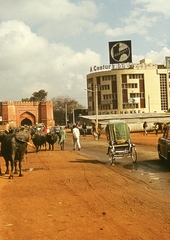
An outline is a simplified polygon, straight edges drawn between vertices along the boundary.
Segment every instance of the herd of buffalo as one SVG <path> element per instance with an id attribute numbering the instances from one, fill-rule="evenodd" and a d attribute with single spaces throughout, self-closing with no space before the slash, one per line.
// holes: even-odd
<path id="1" fill-rule="evenodd" d="M 47 133 L 34 127 L 22 127 L 20 128 L 9 129 L 9 131 L 4 131 L 4 132 L 0 134 L 1 150 L 1 154 L 5 161 L 6 165 L 6 170 L 5 174 L 9 174 L 9 178 L 13 178 L 14 174 L 18 174 L 18 166 L 19 168 L 19 176 L 22 176 L 22 161 L 24 157 L 24 154 L 27 154 L 27 145 L 30 145 L 35 147 L 37 153 L 41 148 L 41 146 L 44 146 L 46 151 L 46 143 L 50 144 L 49 145 L 49 150 L 54 150 L 54 145 L 58 138 L 58 134 L 55 132 L 51 131 Z M 9 169 L 9 162 L 11 166 L 11 167 L 10 171 Z M 31 139 L 34 145 L 31 144 L 30 141 Z"/>

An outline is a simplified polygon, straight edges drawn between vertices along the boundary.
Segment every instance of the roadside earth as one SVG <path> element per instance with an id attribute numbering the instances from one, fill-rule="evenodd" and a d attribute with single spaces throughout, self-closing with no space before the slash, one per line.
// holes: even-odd
<path id="1" fill-rule="evenodd" d="M 3 174 L 0 177 L 0 240 L 16 239 L 33 240 L 89 240 L 93 239 L 102 240 L 161 240 L 170 239 L 170 201 L 168 197 L 163 197 L 158 189 L 147 182 L 139 180 L 117 168 L 103 163 L 83 155 L 80 151 L 67 150 L 67 142 L 72 140 L 71 134 L 67 134 L 66 145 L 66 149 L 62 152 L 57 144 L 54 151 L 42 151 L 35 153 L 34 149 L 30 149 L 23 163 L 23 177 L 16 176 L 9 180 L 7 176 Z M 145 136 L 141 133 L 132 133 L 131 136 L 133 142 L 137 144 L 142 144 L 156 147 L 158 136 L 152 133 Z M 2 174 L 5 169 L 4 160 L 0 157 Z M 96 144 L 91 135 L 86 140 L 91 142 L 92 146 Z M 100 140 L 104 145 L 107 139 L 102 135 Z"/>

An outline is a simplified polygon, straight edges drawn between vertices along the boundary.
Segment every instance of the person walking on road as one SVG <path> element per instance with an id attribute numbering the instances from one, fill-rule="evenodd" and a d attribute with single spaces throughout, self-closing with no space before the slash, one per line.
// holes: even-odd
<path id="1" fill-rule="evenodd" d="M 76 149 L 77 146 L 79 151 L 81 147 L 80 142 L 80 131 L 78 127 L 79 126 L 73 125 L 73 150 L 77 150 Z"/>
<path id="2" fill-rule="evenodd" d="M 145 135 L 147 135 L 147 129 L 148 125 L 146 121 L 143 123 L 143 127 Z"/>
<path id="3" fill-rule="evenodd" d="M 82 128 L 84 140 L 86 138 L 87 128 L 85 121 L 82 125 Z"/>
<path id="4" fill-rule="evenodd" d="M 65 128 L 64 130 L 61 126 L 59 132 L 59 139 L 58 143 L 60 146 L 61 150 L 64 150 L 64 141 L 66 137 L 66 133 Z"/>

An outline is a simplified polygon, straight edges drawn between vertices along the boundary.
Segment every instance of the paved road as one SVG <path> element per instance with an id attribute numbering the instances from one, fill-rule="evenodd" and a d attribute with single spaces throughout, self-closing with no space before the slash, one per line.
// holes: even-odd
<path id="1" fill-rule="evenodd" d="M 130 175 L 139 179 L 147 181 L 151 184 L 154 185 L 162 190 L 162 194 L 170 197 L 170 193 L 169 189 L 170 185 L 170 163 L 166 162 L 161 162 L 158 158 L 157 149 L 151 146 L 147 146 L 137 145 L 136 147 L 138 159 L 136 164 L 132 163 L 131 158 L 122 158 L 116 159 L 117 163 L 112 168 L 118 168 L 122 171 L 126 171 Z M 82 154 L 94 158 L 95 162 L 98 161 L 102 162 L 106 166 L 104 167 L 110 166 L 110 162 L 107 155 L 106 156 L 107 151 L 107 147 L 108 147 L 106 139 L 103 138 L 96 142 L 91 135 L 88 135 L 85 140 L 82 135 L 80 139 L 82 148 L 80 152 Z M 68 133 L 67 136 L 66 147 L 71 150 L 72 148 L 72 139 L 71 134 Z"/>

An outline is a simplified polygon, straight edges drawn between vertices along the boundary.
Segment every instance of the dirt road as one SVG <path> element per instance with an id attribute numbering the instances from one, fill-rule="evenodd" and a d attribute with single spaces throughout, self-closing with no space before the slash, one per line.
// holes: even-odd
<path id="1" fill-rule="evenodd" d="M 136 179 L 117 168 L 97 161 L 86 156 L 81 155 L 81 151 L 66 150 L 61 152 L 57 145 L 54 151 L 42 151 L 38 153 L 29 152 L 23 163 L 24 176 L 20 178 L 16 176 L 10 181 L 6 175 L 0 176 L 0 240 L 16 239 L 33 240 L 89 240 L 93 239 L 100 240 L 116 240 L 120 239 L 127 240 L 157 240 L 170 239 L 170 198 L 162 196 L 159 189 L 142 180 Z M 158 137 L 154 135 L 145 137 L 141 134 L 132 135 L 132 139 L 137 140 L 144 144 L 156 144 Z M 3 159 L 1 158 L 2 173 L 5 169 Z M 68 133 L 66 142 L 71 141 L 71 137 Z M 90 136 L 88 140 L 95 144 L 95 142 Z M 100 141 L 106 141 L 103 136 Z"/>

